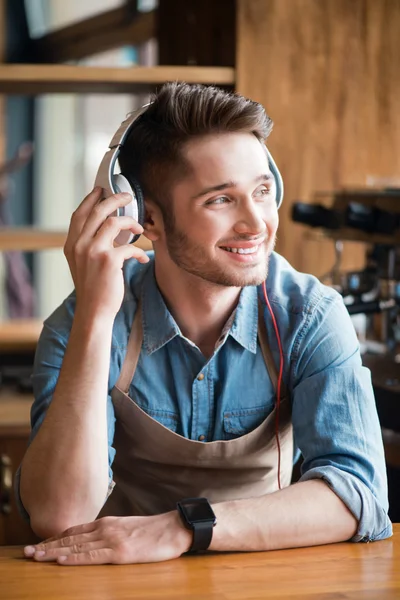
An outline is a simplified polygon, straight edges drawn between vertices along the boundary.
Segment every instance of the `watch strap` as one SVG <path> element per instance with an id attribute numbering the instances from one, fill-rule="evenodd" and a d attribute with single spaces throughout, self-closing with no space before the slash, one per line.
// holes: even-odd
<path id="1" fill-rule="evenodd" d="M 193 541 L 188 553 L 195 553 L 207 550 L 211 542 L 213 533 L 213 523 L 210 521 L 201 522 L 193 523 Z"/>

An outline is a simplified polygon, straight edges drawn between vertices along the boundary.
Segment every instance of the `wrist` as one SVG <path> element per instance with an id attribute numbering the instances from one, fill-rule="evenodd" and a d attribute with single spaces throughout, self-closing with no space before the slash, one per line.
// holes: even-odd
<path id="1" fill-rule="evenodd" d="M 187 529 L 193 534 L 192 543 L 189 549 L 190 553 L 206 552 L 209 548 L 213 535 L 213 530 L 216 523 L 216 516 L 207 498 L 203 497 L 196 497 L 183 499 L 177 502 L 177 511 L 183 525 Z"/>
<path id="2" fill-rule="evenodd" d="M 181 518 L 176 509 L 168 514 L 171 516 L 172 522 L 172 529 L 174 532 L 174 542 L 176 545 L 177 552 L 180 555 L 184 554 L 188 552 L 192 545 L 193 539 L 193 532 L 185 527 L 182 522 Z"/>
<path id="3" fill-rule="evenodd" d="M 77 307 L 75 311 L 73 323 L 73 328 L 77 330 L 80 336 L 84 336 L 89 339 L 98 334 L 104 337 L 108 333 L 111 337 L 115 316 L 92 313 L 89 311 Z"/>

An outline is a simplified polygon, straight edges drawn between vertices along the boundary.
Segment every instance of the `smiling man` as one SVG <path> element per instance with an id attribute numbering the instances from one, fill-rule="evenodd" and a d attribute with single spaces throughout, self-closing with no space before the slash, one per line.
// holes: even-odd
<path id="1" fill-rule="evenodd" d="M 46 321 L 37 349 L 34 376 L 35 401 L 32 412 L 32 439 L 21 467 L 19 489 L 21 504 L 38 536 L 52 539 L 25 550 L 26 556 L 68 565 L 149 562 L 176 558 L 189 551 L 256 551 L 348 541 L 373 541 L 390 536 L 384 454 L 369 372 L 361 364 L 358 342 L 341 296 L 311 276 L 297 272 L 274 249 L 278 225 L 279 181 L 264 143 L 273 125 L 260 104 L 215 88 L 183 84 L 166 84 L 132 126 L 119 158 L 122 173 L 142 188 L 146 208 L 143 228 L 130 217 L 111 217 L 117 208 L 128 205 L 132 197 L 117 193 L 101 202 L 101 189 L 94 189 L 73 214 L 65 250 L 76 289 Z M 121 231 L 142 233 L 153 242 L 154 253 L 147 254 L 133 245 L 115 246 L 114 241 Z M 300 481 L 291 486 L 292 465 L 301 452 L 304 459 Z"/>

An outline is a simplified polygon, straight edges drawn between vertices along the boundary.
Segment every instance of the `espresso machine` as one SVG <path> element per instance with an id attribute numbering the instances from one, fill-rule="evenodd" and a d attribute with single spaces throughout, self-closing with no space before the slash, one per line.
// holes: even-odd
<path id="1" fill-rule="evenodd" d="M 390 515 L 393 521 L 400 521 L 400 187 L 379 189 L 347 189 L 326 193 L 315 193 L 312 203 L 294 202 L 292 209 L 292 220 L 318 231 L 318 235 L 331 240 L 335 248 L 335 261 L 330 271 L 320 277 L 321 281 L 334 287 L 343 297 L 349 313 L 355 322 L 361 314 L 364 327 L 360 340 L 363 364 L 371 370 L 377 408 L 384 440 L 389 484 Z M 343 246 L 344 241 L 357 241 L 365 245 L 365 264 L 359 271 L 346 271 L 342 268 Z"/>

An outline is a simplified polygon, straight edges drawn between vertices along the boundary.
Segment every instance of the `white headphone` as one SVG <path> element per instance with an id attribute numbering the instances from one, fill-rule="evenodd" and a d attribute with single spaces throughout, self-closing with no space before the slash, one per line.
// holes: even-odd
<path id="1" fill-rule="evenodd" d="M 109 149 L 104 156 L 100 164 L 95 180 L 95 187 L 100 186 L 103 190 L 103 199 L 117 193 L 126 192 L 132 194 L 132 201 L 127 205 L 114 211 L 113 216 L 129 216 L 135 219 L 139 224 L 143 225 L 144 219 L 144 203 L 143 194 L 139 184 L 135 181 L 126 177 L 120 173 L 114 173 L 114 168 L 122 146 L 128 135 L 133 124 L 143 112 L 145 112 L 149 104 L 147 104 L 140 109 L 132 113 L 123 121 L 113 137 L 109 145 Z M 132 234 L 130 231 L 121 231 L 115 239 L 116 244 L 121 245 L 134 242 L 141 236 Z"/>
<path id="2" fill-rule="evenodd" d="M 123 121 L 113 137 L 109 145 L 109 149 L 104 156 L 100 164 L 95 180 L 95 187 L 100 186 L 103 190 L 103 199 L 117 193 L 126 192 L 132 194 L 132 201 L 124 207 L 117 209 L 112 216 L 129 216 L 135 219 L 139 224 L 143 225 L 145 214 L 143 192 L 138 182 L 120 173 L 114 173 L 114 168 L 122 146 L 128 135 L 134 123 L 147 109 L 151 103 L 145 105 L 138 110 L 130 114 L 127 119 Z M 283 181 L 280 173 L 272 156 L 265 145 L 270 169 L 274 177 L 276 185 L 276 200 L 278 209 L 281 206 L 284 192 Z M 133 243 L 141 236 L 135 235 L 128 231 L 121 231 L 115 239 L 116 244 L 121 245 L 129 243 Z"/>

